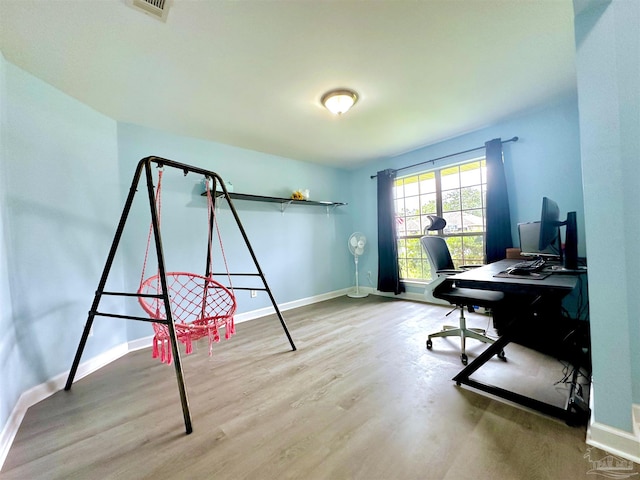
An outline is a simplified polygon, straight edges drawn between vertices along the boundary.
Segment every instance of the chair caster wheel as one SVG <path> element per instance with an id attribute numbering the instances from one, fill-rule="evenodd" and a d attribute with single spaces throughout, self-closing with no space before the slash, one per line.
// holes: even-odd
<path id="1" fill-rule="evenodd" d="M 506 361 L 507 360 L 506 355 L 504 351 L 505 350 L 501 350 L 497 355 L 500 360 Z"/>
<path id="2" fill-rule="evenodd" d="M 461 360 L 462 364 L 466 366 L 468 362 L 468 358 L 466 354 L 464 353 L 462 353 L 461 356 Z"/>
<path id="3" fill-rule="evenodd" d="M 431 350 L 433 345 L 431 340 L 429 338 L 426 342 L 426 348 Z"/>

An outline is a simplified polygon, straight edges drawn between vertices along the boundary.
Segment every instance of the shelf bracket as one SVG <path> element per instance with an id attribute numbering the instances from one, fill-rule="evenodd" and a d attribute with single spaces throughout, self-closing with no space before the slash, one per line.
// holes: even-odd
<path id="1" fill-rule="evenodd" d="M 334 211 L 340 204 L 334 203 L 336 204 L 330 204 L 326 205 L 326 212 L 327 216 L 330 216 L 330 213 Z"/>
<path id="2" fill-rule="evenodd" d="M 281 214 L 284 215 L 284 213 L 287 207 L 293 203 L 293 200 L 287 200 L 289 201 L 285 201 L 280 204 L 281 208 Z"/>

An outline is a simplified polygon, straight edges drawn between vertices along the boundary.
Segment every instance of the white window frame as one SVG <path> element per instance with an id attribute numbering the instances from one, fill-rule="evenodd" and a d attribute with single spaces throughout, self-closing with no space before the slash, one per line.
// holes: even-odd
<path id="1" fill-rule="evenodd" d="M 486 241 L 486 161 L 483 156 L 462 162 L 448 165 L 396 178 L 394 189 L 398 251 L 401 281 L 422 283 L 432 281 L 431 267 L 419 241 L 424 234 L 427 213 L 445 217 L 449 222 L 444 230 L 427 233 L 444 237 L 447 241 L 456 267 L 466 264 L 484 264 Z M 463 200 L 465 193 L 472 195 L 480 195 L 480 208 L 467 208 Z M 457 190 L 460 200 L 460 209 L 454 209 L 445 205 L 447 193 L 455 196 Z M 477 174 L 464 175 L 464 169 L 480 163 Z M 459 183 L 452 182 L 455 168 L 457 170 Z M 456 218 L 460 219 L 461 228 L 453 228 L 457 223 Z M 421 271 L 420 277 L 409 273 Z M 477 247 L 479 240 L 482 244 L 480 252 Z M 426 178 L 433 177 L 433 181 Z"/>

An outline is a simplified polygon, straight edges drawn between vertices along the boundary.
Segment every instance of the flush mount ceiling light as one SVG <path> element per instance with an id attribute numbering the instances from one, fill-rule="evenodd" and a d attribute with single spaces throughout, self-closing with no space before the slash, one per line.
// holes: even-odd
<path id="1" fill-rule="evenodd" d="M 358 95 L 354 91 L 346 89 L 339 89 L 326 92 L 321 99 L 321 103 L 332 113 L 338 115 L 345 113 L 358 101 Z"/>

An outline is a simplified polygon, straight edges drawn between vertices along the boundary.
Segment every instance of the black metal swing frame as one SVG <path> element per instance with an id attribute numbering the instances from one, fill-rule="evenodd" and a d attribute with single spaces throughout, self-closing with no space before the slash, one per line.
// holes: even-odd
<path id="1" fill-rule="evenodd" d="M 215 204 L 217 200 L 226 200 L 258 273 L 227 273 L 231 275 L 260 277 L 264 288 L 249 287 L 251 288 L 234 287 L 234 290 L 261 290 L 267 292 L 278 318 L 293 351 L 296 347 L 266 279 L 222 178 L 215 172 L 155 156 L 150 156 L 140 160 L 135 171 L 131 186 L 122 213 L 90 311 L 64 388 L 67 391 L 71 389 L 86 343 L 96 316 L 108 317 L 167 324 L 186 431 L 189 435 L 192 431 L 192 423 L 175 326 L 170 302 L 158 212 L 156 204 L 151 164 L 156 164 L 157 168 L 169 167 L 182 170 L 185 176 L 189 173 L 200 174 L 213 180 L 212 192 L 213 196 L 208 228 L 210 233 L 214 227 Z M 158 270 L 162 293 L 151 295 L 122 292 L 110 292 L 104 290 L 134 199 L 143 169 L 145 173 L 153 234 L 157 256 Z M 167 317 L 163 320 L 112 313 L 100 312 L 98 308 L 103 295 L 127 297 L 149 297 L 162 299 Z M 212 245 L 208 242 L 206 269 L 206 277 L 217 274 L 210 271 L 212 251 Z M 216 191 L 218 184 L 223 192 Z"/>

